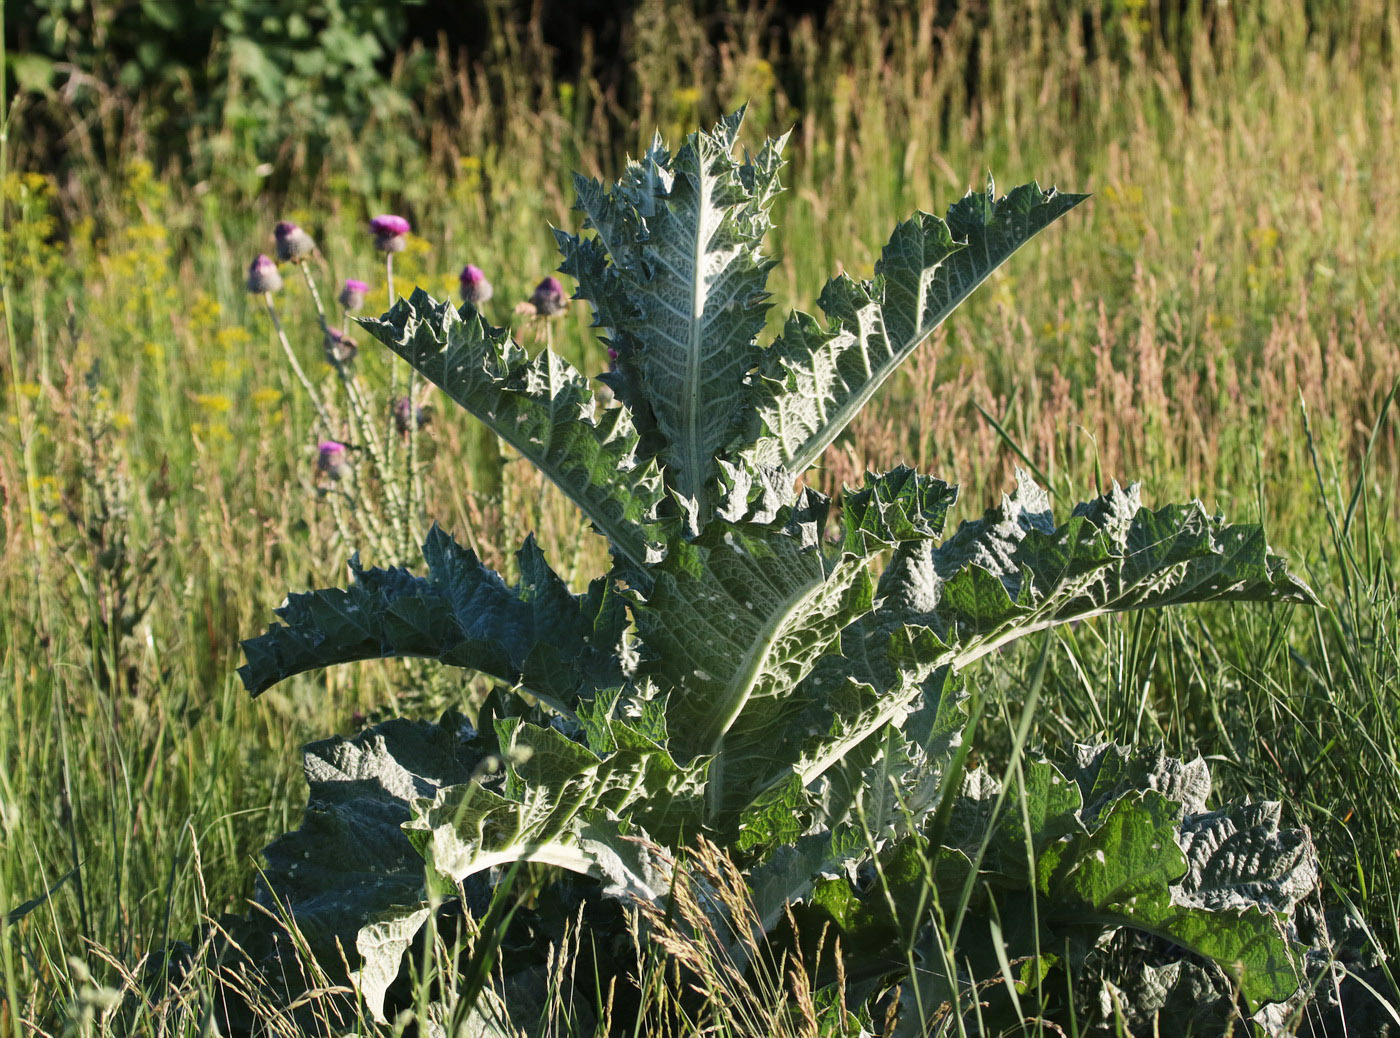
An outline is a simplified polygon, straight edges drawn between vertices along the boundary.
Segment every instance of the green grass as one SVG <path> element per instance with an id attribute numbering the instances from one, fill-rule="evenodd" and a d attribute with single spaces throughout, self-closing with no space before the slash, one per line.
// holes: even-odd
<path id="1" fill-rule="evenodd" d="M 626 107 L 598 94 L 592 80 L 553 82 L 524 28 L 504 26 L 497 48 L 514 59 L 465 70 L 447 62 L 417 121 L 376 126 L 342 146 L 343 165 L 313 176 L 290 159 L 279 213 L 259 198 L 259 162 L 227 127 L 217 174 L 198 184 L 142 161 L 136 137 L 121 140 L 116 165 L 85 164 L 61 181 L 26 164 L 22 112 L 11 127 L 14 170 L 6 175 L 4 400 L 0 452 L 0 910 L 10 910 L 80 868 L 45 904 L 0 931 L 0 1033 L 113 1026 L 100 989 L 207 918 L 242 909 L 264 843 L 296 824 L 304 800 L 297 749 L 303 742 L 465 690 L 414 691 L 403 668 L 371 665 L 297 679 L 250 703 L 234 676 L 238 640 L 262 629 L 285 590 L 340 583 L 349 545 L 314 490 L 312 412 L 241 277 L 283 215 L 315 233 L 334 277 L 359 276 L 385 294 L 363 221 L 377 211 L 406 211 L 420 236 L 399 262 L 399 284 L 448 295 L 463 262 L 480 264 L 495 283 L 498 321 L 557 263 L 547 224 L 570 227 L 568 169 L 611 176 L 656 124 L 673 136 L 747 98 L 749 140 L 795 125 L 776 240 L 776 312 L 810 298 L 836 267 L 867 275 L 890 226 L 914 208 L 939 209 L 994 170 L 1004 186 L 1035 177 L 1096 197 L 1021 253 L 966 305 L 824 459 L 825 488 L 900 459 L 962 484 L 968 514 L 1003 490 L 1020 451 L 1070 499 L 1113 477 L 1141 479 L 1154 503 L 1196 494 L 1237 520 L 1259 519 L 1324 601 L 1322 609 L 1214 607 L 1084 626 L 1058 635 L 1039 681 L 1032 750 L 1106 739 L 1165 742 L 1171 752 L 1211 758 L 1219 795 L 1280 798 L 1320 845 L 1325 900 L 1353 904 L 1385 953 L 1400 951 L 1400 627 L 1397 409 L 1384 410 L 1400 370 L 1400 198 L 1393 65 L 1400 14 L 1388 3 L 1194 5 L 1178 20 L 1140 3 L 1074 5 L 993 3 L 936 21 L 932 3 L 880 23 L 867 3 L 837 3 L 827 39 L 800 24 L 780 57 L 757 14 L 736 14 L 720 43 L 708 43 L 682 12 L 661 23 L 638 14 Z M 588 573 L 601 550 L 558 499 L 437 400 L 428 512 L 499 567 L 532 528 L 563 572 Z M 1036 666 L 1035 647 L 990 661 L 980 673 L 992 700 L 976 752 L 1003 762 Z M 283 318 L 313 377 L 324 380 L 303 285 L 288 280 Z M 553 328 L 554 347 L 596 372 L 606 361 L 577 310 Z M 127 1010 L 126 1026 L 197 1028 L 170 1005 Z M 365 376 L 388 386 L 389 361 L 366 348 Z M 674 33 L 698 48 L 675 62 Z"/>

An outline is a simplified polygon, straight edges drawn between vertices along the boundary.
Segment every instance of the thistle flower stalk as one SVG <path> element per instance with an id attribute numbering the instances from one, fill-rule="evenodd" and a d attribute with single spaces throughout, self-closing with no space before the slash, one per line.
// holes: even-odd
<path id="1" fill-rule="evenodd" d="M 406 513 L 405 502 L 397 482 L 389 477 L 392 469 L 354 374 L 350 371 L 348 361 L 354 356 L 329 345 L 335 334 L 328 324 L 327 314 L 308 264 L 304 259 L 299 264 L 317 312 L 323 337 L 327 342 L 326 359 L 339 378 L 345 391 L 352 417 L 374 469 L 381 477 L 380 482 L 390 503 L 390 521 L 393 531 L 392 538 L 385 536 L 381 528 L 377 536 L 382 546 L 393 545 L 398 549 L 406 536 L 410 536 L 402 517 Z M 347 280 L 342 297 L 350 290 L 351 282 Z M 361 509 L 362 514 L 369 515 L 372 509 Z M 364 288 L 363 283 L 355 282 L 357 286 Z M 344 340 L 345 331 L 339 333 Z"/>
<path id="2" fill-rule="evenodd" d="M 264 300 L 278 339 L 293 371 L 305 390 L 320 421 L 328 434 L 334 432 L 334 424 L 317 391 L 300 364 L 283 329 L 271 291 L 264 291 Z"/>

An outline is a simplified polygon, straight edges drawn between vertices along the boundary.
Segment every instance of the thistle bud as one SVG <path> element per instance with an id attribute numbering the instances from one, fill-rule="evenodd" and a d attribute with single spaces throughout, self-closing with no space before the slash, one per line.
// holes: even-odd
<path id="1" fill-rule="evenodd" d="M 345 334 L 333 328 L 326 328 L 323 344 L 327 361 L 333 365 L 341 365 L 353 360 L 359 350 L 357 344 Z"/>
<path id="2" fill-rule="evenodd" d="M 283 281 L 273 260 L 264 254 L 259 254 L 249 267 L 246 286 L 250 294 L 262 294 L 279 291 L 283 285 Z"/>
<path id="3" fill-rule="evenodd" d="M 478 307 L 492 298 L 493 292 L 493 287 L 481 269 L 468 263 L 463 269 L 460 276 L 460 288 L 463 301 Z"/>
<path id="4" fill-rule="evenodd" d="M 338 298 L 341 306 L 348 311 L 356 311 L 363 307 L 369 288 L 367 283 L 354 279 L 346 279 Z"/>
<path id="5" fill-rule="evenodd" d="M 278 260 L 284 262 L 298 262 L 310 256 L 315 250 L 315 244 L 310 235 L 296 224 L 288 221 L 280 221 L 275 226 L 276 252 Z"/>
<path id="6" fill-rule="evenodd" d="M 381 252 L 394 253 L 403 251 L 406 245 L 406 235 L 411 231 L 411 226 L 405 218 L 395 215 L 385 214 L 373 218 L 370 223 L 370 229 L 375 237 L 375 247 Z"/>
<path id="7" fill-rule="evenodd" d="M 417 429 L 421 429 L 431 423 L 431 408 L 414 405 L 409 397 L 405 396 L 398 399 L 392 409 L 396 430 L 402 435 L 406 435 L 410 430 L 411 420 Z"/>
<path id="8" fill-rule="evenodd" d="M 330 440 L 319 442 L 318 447 L 317 472 L 333 481 L 339 481 L 351 472 L 346 445 Z"/>
<path id="9" fill-rule="evenodd" d="M 564 311 L 567 306 L 567 300 L 564 294 L 562 286 L 558 280 L 551 276 L 542 280 L 536 288 L 529 301 L 538 315 L 546 317 L 556 316 Z"/>

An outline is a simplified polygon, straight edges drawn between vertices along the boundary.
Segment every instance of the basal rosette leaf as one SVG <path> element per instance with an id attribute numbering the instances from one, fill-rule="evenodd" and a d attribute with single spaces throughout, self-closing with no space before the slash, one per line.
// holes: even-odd
<path id="1" fill-rule="evenodd" d="M 259 897 L 270 909 L 288 914 L 316 960 L 334 976 L 343 958 L 350 966 L 349 980 L 376 1018 L 383 1021 L 386 991 L 398 976 L 403 956 L 432 913 L 425 877 L 443 875 L 477 898 L 468 908 L 480 916 L 489 900 L 488 869 L 521 861 L 549 864 L 593 877 L 607 896 L 661 900 L 667 888 L 669 861 L 653 859 L 647 825 L 677 844 L 700 827 L 706 761 L 682 769 L 655 740 L 655 717 L 640 727 L 603 716 L 617 704 L 615 691 L 580 706 L 588 733 L 608 732 L 609 749 L 600 755 L 543 720 L 543 716 L 497 718 L 492 735 L 480 735 L 462 720 L 437 726 L 397 719 L 348 740 L 334 739 L 308 747 L 306 769 L 312 792 L 302 827 L 272 843 Z"/>
<path id="2" fill-rule="evenodd" d="M 664 868 L 650 858 L 646 846 L 653 838 L 671 846 L 700 831 L 703 820 L 703 797 L 708 761 L 679 764 L 660 741 L 623 720 L 597 716 L 610 708 L 610 696 L 581 708 L 593 717 L 583 725 L 583 741 L 569 737 L 557 728 L 507 718 L 495 722 L 505 768 L 504 781 L 490 787 L 478 781 L 442 788 L 432 798 L 419 801 L 405 830 L 434 869 L 457 882 L 500 865 L 521 861 L 540 862 L 595 877 L 614 896 L 658 900 L 665 891 Z M 606 732 L 606 746 L 589 745 L 600 732 Z"/>
<path id="3" fill-rule="evenodd" d="M 1189 815 L 1184 819 L 1179 838 L 1188 863 L 1188 873 L 1180 883 L 1181 899 L 1212 910 L 1262 905 L 1279 912 L 1291 912 L 1301 900 L 1317 889 L 1318 875 L 1315 851 L 1305 832 L 1281 828 L 1281 803 L 1234 803 L 1218 810 Z"/>
<path id="4" fill-rule="evenodd" d="M 1024 808 L 994 816 L 990 810 L 1001 788 L 982 772 L 971 773 L 942 838 L 944 844 L 979 860 L 983 881 L 1013 889 L 1033 878 L 1039 916 L 1052 930 L 1080 931 L 1086 948 L 1096 944 L 1093 928 L 1106 932 L 1124 926 L 1152 935 L 1213 962 L 1237 980 L 1251 1007 L 1287 999 L 1298 987 L 1297 964 L 1290 948 L 1288 914 L 1315 879 L 1315 859 L 1303 833 L 1278 829 L 1278 804 L 1237 805 L 1219 812 L 1204 812 L 1210 779 L 1203 761 L 1182 762 L 1160 751 L 1107 745 L 1075 748 L 1076 765 L 1068 774 L 1041 760 L 1023 765 Z"/>
<path id="5" fill-rule="evenodd" d="M 650 528 L 662 499 L 661 477 L 653 465 L 639 462 L 636 456 L 638 437 L 625 409 L 610 408 L 595 416 L 592 394 L 585 377 L 550 349 L 532 359 L 512 341 L 507 330 L 490 327 L 478 312 L 464 307 L 462 313 L 419 289 L 381 318 L 359 320 L 368 331 L 495 432 L 560 488 L 607 539 L 614 552 L 639 567 L 659 558 L 659 544 Z"/>
<path id="6" fill-rule="evenodd" d="M 922 212 L 898 226 L 883 251 L 872 281 L 857 282 L 844 275 L 828 282 L 819 303 L 832 323 L 828 328 L 806 314 L 793 313 L 781 335 L 765 354 L 754 384 L 758 414 L 763 430 L 756 457 L 800 474 L 808 468 L 906 359 L 970 293 L 1027 241 L 1087 197 L 1024 185 L 997 199 L 991 179 L 985 193 L 971 193 L 948 209 L 946 220 Z"/>
<path id="7" fill-rule="evenodd" d="M 1127 926 L 1153 934 L 1210 959 L 1238 979 L 1241 991 L 1253 1010 L 1263 1003 L 1284 1001 L 1299 987 L 1299 968 L 1284 937 L 1284 919 L 1257 907 L 1210 909 L 1187 900 L 1172 888 L 1187 872 L 1187 859 L 1175 841 L 1180 822 L 1180 805 L 1153 791 L 1127 795 L 1113 805 L 1096 829 L 1054 847 L 1037 861 L 1037 886 L 1047 905 L 1044 916 L 1051 925 Z"/>
<path id="8" fill-rule="evenodd" d="M 870 879 L 859 888 L 819 860 L 817 835 L 804 836 L 805 860 L 824 872 L 813 876 L 804 923 L 810 928 L 826 918 L 837 925 L 853 967 L 896 970 L 931 895 L 947 914 L 967 892 L 972 920 L 989 914 L 1003 920 L 1002 935 L 1009 958 L 1039 954 L 1039 949 L 1072 947 L 1091 951 L 1120 929 L 1134 930 L 1211 964 L 1231 979 L 1219 990 L 1227 1000 L 1238 990 L 1254 1009 L 1290 998 L 1299 988 L 1299 965 L 1291 949 L 1289 913 L 1315 878 L 1315 860 L 1304 834 L 1278 829 L 1278 805 L 1238 805 L 1215 812 L 1183 813 L 1181 804 L 1153 787 L 1199 792 L 1200 761 L 1186 765 L 1157 751 L 1131 752 L 1116 746 L 1078 749 L 1081 767 L 1067 773 L 1045 761 L 1023 761 L 1014 795 L 1004 796 L 1000 784 L 980 769 L 969 773 L 944 825 L 930 812 L 924 828 L 880 849 L 880 868 L 864 870 Z M 955 962 L 984 962 L 993 973 L 998 968 L 981 944 L 987 937 L 970 924 L 954 952 Z M 1095 801 L 1086 805 L 1080 791 L 1105 759 L 1119 762 L 1114 788 L 1099 784 Z M 1011 927 L 1011 921 L 1034 916 L 1042 930 Z"/>
<path id="9" fill-rule="evenodd" d="M 556 233 L 566 260 L 561 269 L 578 280 L 580 295 L 594 304 L 597 324 L 606 328 L 620 369 L 611 383 L 644 428 L 653 421 L 662 436 L 666 478 L 678 495 L 692 502 L 700 525 L 709 519 L 717 456 L 749 415 L 747 376 L 762 356 L 756 340 L 765 323 L 767 275 L 774 262 L 763 256 L 762 241 L 770 225 L 768 207 L 779 190 L 782 140 L 770 140 L 757 156 L 740 161 L 733 156 L 743 111 L 726 117 L 710 132 L 692 133 L 674 155 L 659 140 L 611 189 L 577 176 L 578 205 L 597 237 L 587 240 L 562 232 Z"/>
<path id="10" fill-rule="evenodd" d="M 398 973 L 403 954 L 431 911 L 426 896 L 424 862 L 400 827 L 411 818 L 412 803 L 445 787 L 467 782 L 495 749 L 494 740 L 484 739 L 461 718 L 451 714 L 437 724 L 398 719 L 373 727 L 348 740 L 337 737 L 306 746 L 303 767 L 310 791 L 301 827 L 278 838 L 264 850 L 267 865 L 258 882 L 257 900 L 276 920 L 285 916 L 317 962 L 333 976 L 352 981 L 375 1015 L 382 1015 L 384 994 Z M 257 915 L 253 920 L 270 932 L 274 956 L 286 962 L 259 964 L 279 982 L 299 971 L 297 952 L 282 925 Z M 345 977 L 342 961 L 351 968 Z"/>
<path id="11" fill-rule="evenodd" d="M 1152 789 L 1181 804 L 1184 814 L 1189 817 L 1205 812 L 1211 789 L 1211 775 L 1203 759 L 1183 760 L 1167 757 L 1160 746 L 1131 747 L 1106 743 L 1097 745 L 1079 745 L 1074 748 L 1072 776 L 1080 791 L 1083 801 L 1082 816 L 1091 823 L 1097 820 L 1110 805 L 1131 790 Z"/>
<path id="12" fill-rule="evenodd" d="M 512 588 L 435 524 L 422 547 L 429 575 L 419 578 L 402 569 L 363 569 L 352 560 L 352 586 L 291 595 L 276 612 L 283 623 L 272 625 L 266 634 L 242 643 L 247 661 L 238 673 L 254 696 L 291 675 L 339 663 L 391 657 L 425 657 L 481 672 L 506 683 L 522 685 L 563 712 L 571 712 L 579 695 L 623 681 L 614 651 L 627 620 L 620 600 L 605 581 L 596 581 L 585 595 L 575 596 L 549 566 L 531 536 L 516 555 L 522 577 Z"/>

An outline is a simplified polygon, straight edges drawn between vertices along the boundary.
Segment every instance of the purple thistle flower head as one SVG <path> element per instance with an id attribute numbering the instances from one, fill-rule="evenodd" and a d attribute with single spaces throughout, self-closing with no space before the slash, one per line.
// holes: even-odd
<path id="1" fill-rule="evenodd" d="M 493 294 L 493 287 L 482 270 L 474 265 L 468 264 L 463 269 L 460 276 L 460 288 L 463 301 L 478 306 L 490 300 Z"/>
<path id="2" fill-rule="evenodd" d="M 324 348 L 327 362 L 334 366 L 344 364 L 354 359 L 358 351 L 358 346 L 351 338 L 336 329 L 327 327 L 324 337 Z"/>
<path id="3" fill-rule="evenodd" d="M 246 284 L 247 290 L 252 294 L 262 294 L 279 291 L 283 285 L 283 281 L 275 263 L 271 258 L 264 254 L 259 254 L 249 267 Z"/>
<path id="4" fill-rule="evenodd" d="M 431 408 L 418 406 L 414 406 L 409 396 L 399 397 L 394 405 L 392 411 L 397 431 L 402 435 L 406 435 L 410 430 L 410 421 L 413 421 L 417 429 L 421 429 L 431 423 Z"/>
<path id="5" fill-rule="evenodd" d="M 375 246 L 379 251 L 388 253 L 401 252 L 406 246 L 406 235 L 412 230 L 409 221 L 402 217 L 390 214 L 384 214 L 371 219 L 369 227 L 375 238 Z"/>
<path id="6" fill-rule="evenodd" d="M 339 301 L 342 307 L 348 311 L 357 311 L 363 306 L 369 290 L 369 285 L 362 281 L 354 279 L 346 279 L 339 297 Z"/>
<path id="7" fill-rule="evenodd" d="M 551 276 L 542 280 L 536 288 L 529 301 L 539 315 L 546 317 L 556 316 L 564 311 L 568 305 L 561 283 L 555 278 Z"/>
<path id="8" fill-rule="evenodd" d="M 347 448 L 343 443 L 328 440 L 319 442 L 318 447 L 317 472 L 334 481 L 338 481 L 348 474 L 350 469 Z"/>
<path id="9" fill-rule="evenodd" d="M 315 244 L 310 235 L 296 224 L 288 221 L 281 221 L 276 224 L 274 230 L 278 260 L 284 262 L 299 262 L 312 254 L 315 250 Z"/>

